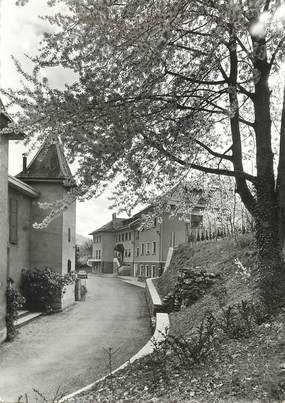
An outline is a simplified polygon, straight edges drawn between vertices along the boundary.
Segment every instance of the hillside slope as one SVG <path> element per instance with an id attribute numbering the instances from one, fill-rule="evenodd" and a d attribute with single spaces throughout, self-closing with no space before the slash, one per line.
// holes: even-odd
<path id="1" fill-rule="evenodd" d="M 153 354 L 138 361 L 96 386 L 93 391 L 79 398 L 78 402 L 85 402 L 88 397 L 96 401 L 137 401 L 210 403 L 225 402 L 281 402 L 285 400 L 285 310 L 274 317 L 269 317 L 258 300 L 258 291 L 256 279 L 256 252 L 253 236 L 247 235 L 238 239 L 179 246 L 175 251 L 170 267 L 161 278 L 154 280 L 162 298 L 176 289 L 177 279 L 179 269 L 192 268 L 191 273 L 197 272 L 198 276 L 202 269 L 194 269 L 198 266 L 208 273 L 219 274 L 213 283 L 195 303 L 187 306 L 182 304 L 181 309 L 170 313 L 170 335 L 166 343 Z"/>
<path id="2" fill-rule="evenodd" d="M 219 274 L 221 276 L 219 281 L 209 291 L 203 298 L 189 308 L 171 315 L 171 320 L 176 324 L 172 328 L 179 329 L 180 332 L 187 332 L 199 324 L 206 312 L 211 311 L 217 312 L 227 306 L 235 304 L 243 300 L 254 300 L 257 298 L 256 277 L 256 254 L 255 243 L 252 235 L 247 235 L 236 240 L 231 239 L 212 242 L 199 243 L 194 245 L 181 245 L 175 251 L 169 268 L 159 279 L 155 280 L 156 286 L 162 298 L 163 297 L 174 290 L 177 279 L 179 269 L 199 267 L 209 273 Z"/>

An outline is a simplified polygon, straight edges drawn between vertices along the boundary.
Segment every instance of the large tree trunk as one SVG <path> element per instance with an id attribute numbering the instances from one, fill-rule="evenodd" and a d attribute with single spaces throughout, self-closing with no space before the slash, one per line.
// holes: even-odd
<path id="1" fill-rule="evenodd" d="M 272 198 L 272 193 L 268 186 L 261 186 L 257 186 L 257 203 L 255 217 L 255 222 L 256 238 L 258 257 L 258 268 L 259 284 L 261 296 L 268 307 L 274 312 L 278 307 L 283 305 L 285 301 L 285 273 L 282 255 L 282 250 L 279 237 L 278 216 L 278 209 L 276 199 Z"/>
<path id="2" fill-rule="evenodd" d="M 283 96 L 283 106 L 281 120 L 280 137 L 279 156 L 278 173 L 276 187 L 276 191 L 278 200 L 279 218 L 279 237 L 282 249 L 283 255 L 284 257 L 285 249 L 285 87 L 284 85 Z"/>
<path id="3" fill-rule="evenodd" d="M 275 189 L 275 181 L 273 165 L 273 156 L 271 140 L 270 91 L 268 85 L 268 78 L 270 71 L 270 66 L 264 54 L 262 58 L 256 58 L 255 63 L 255 67 L 259 74 L 259 78 L 255 84 L 254 106 L 255 114 L 256 158 L 257 177 L 256 190 L 257 201 L 254 215 L 256 224 L 256 237 L 258 252 L 258 266 L 261 283 L 261 289 L 265 298 L 267 303 L 275 307 L 275 303 L 279 303 L 283 288 L 283 294 L 285 294 L 284 280 L 282 278 L 282 260 L 281 246 L 279 237 L 278 218 L 278 204 L 277 195 Z M 260 39 L 253 46 L 265 46 L 265 41 Z"/>

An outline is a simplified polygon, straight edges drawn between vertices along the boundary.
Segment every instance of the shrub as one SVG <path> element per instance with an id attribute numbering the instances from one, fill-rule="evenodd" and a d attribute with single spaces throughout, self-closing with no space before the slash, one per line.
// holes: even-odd
<path id="1" fill-rule="evenodd" d="M 218 341 L 219 335 L 218 329 L 216 325 L 216 321 L 214 317 L 211 313 L 206 313 L 201 323 L 200 324 L 189 337 L 185 338 L 184 336 L 169 335 L 166 343 L 171 349 L 174 354 L 178 359 L 181 365 L 186 368 L 190 368 L 206 359 L 211 353 L 216 342 Z"/>
<path id="2" fill-rule="evenodd" d="M 163 299 L 163 307 L 164 311 L 169 312 L 174 311 L 179 311 L 181 307 L 186 307 L 193 304 L 203 296 L 205 295 L 208 289 L 212 287 L 220 276 L 219 274 L 209 273 L 197 267 L 195 268 L 190 268 L 180 269 L 178 273 L 178 278 L 174 288 L 174 292 L 168 293 Z"/>
<path id="3" fill-rule="evenodd" d="M 264 304 L 258 303 L 254 304 L 254 303 L 250 301 L 242 300 L 241 302 L 227 307 L 226 309 L 223 309 L 222 313 L 217 320 L 217 326 L 224 332 L 227 337 L 234 339 L 248 338 L 255 332 L 256 327 L 269 320 L 270 320 L 270 316 Z"/>
<path id="4" fill-rule="evenodd" d="M 255 240 L 252 234 L 243 234 L 242 236 L 240 235 L 236 236 L 235 239 L 235 246 L 239 249 L 245 249 L 249 247 L 249 245 L 253 247 L 255 250 Z"/>
<path id="5" fill-rule="evenodd" d="M 6 311 L 6 319 L 7 335 L 7 339 L 8 341 L 12 341 L 16 335 L 16 333 L 15 322 L 18 316 L 18 310 L 20 310 L 23 306 L 25 302 L 25 298 L 21 296 L 21 295 L 18 291 L 13 288 L 13 284 L 14 282 L 13 280 L 9 278 L 8 281 L 6 291 L 6 300 L 7 304 Z"/>
<path id="6" fill-rule="evenodd" d="M 227 339 L 238 339 L 247 338 L 253 335 L 259 325 L 270 319 L 264 306 L 261 302 L 253 303 L 252 301 L 242 300 L 241 302 L 230 306 L 222 310 L 222 313 L 216 316 L 211 312 L 207 312 L 204 316 L 200 324 L 195 328 L 191 334 L 186 337 L 181 334 L 169 334 L 163 345 L 156 346 L 157 348 L 156 354 L 151 355 L 149 359 L 152 362 L 150 366 L 156 374 L 166 372 L 166 361 L 170 359 L 174 359 L 179 362 L 179 366 L 189 369 L 209 359 L 218 346 L 222 346 L 222 343 Z M 171 352 L 171 357 L 167 357 L 169 352 Z"/>
<path id="7" fill-rule="evenodd" d="M 22 270 L 21 289 L 22 293 L 26 299 L 26 305 L 27 309 L 32 310 L 50 313 L 57 310 L 56 306 L 61 299 L 65 291 L 65 287 L 75 281 L 75 275 L 73 272 L 63 276 L 47 267 L 42 270 L 35 269 L 35 270 Z"/>

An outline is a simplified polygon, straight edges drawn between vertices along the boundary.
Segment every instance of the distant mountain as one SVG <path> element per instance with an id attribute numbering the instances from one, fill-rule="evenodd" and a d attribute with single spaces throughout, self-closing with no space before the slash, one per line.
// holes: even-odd
<path id="1" fill-rule="evenodd" d="M 76 244 L 79 246 L 83 245 L 86 241 L 90 240 L 92 238 L 87 237 L 77 233 L 76 236 Z"/>

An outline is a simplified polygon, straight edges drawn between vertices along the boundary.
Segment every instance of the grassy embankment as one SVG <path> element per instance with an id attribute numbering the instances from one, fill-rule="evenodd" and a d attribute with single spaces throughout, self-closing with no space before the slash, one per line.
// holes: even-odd
<path id="1" fill-rule="evenodd" d="M 255 272 L 256 264 L 256 251 L 252 236 L 246 236 L 237 240 L 227 240 L 180 246 L 175 252 L 169 270 L 155 283 L 162 297 L 174 290 L 178 269 L 198 266 L 212 273 L 219 273 L 220 277 L 195 304 L 170 314 L 171 332 L 171 341 L 160 351 L 133 364 L 110 379 L 98 385 L 94 391 L 90 392 L 76 401 L 104 401 L 127 400 L 132 401 L 219 402 L 235 402 L 239 401 L 250 402 L 279 402 L 285 399 L 284 378 L 285 372 L 280 371 L 280 365 L 285 364 L 285 350 L 284 313 L 274 318 L 262 320 L 260 324 L 253 321 L 249 327 L 250 331 L 243 334 L 243 330 L 235 337 L 235 329 L 225 333 L 219 326 L 212 326 L 209 332 L 206 317 L 211 313 L 216 318 L 224 318 L 219 323 L 225 323 L 225 314 L 230 306 L 241 306 L 242 301 L 246 301 L 250 304 L 256 304 L 258 297 Z M 193 357 L 193 347 L 190 354 L 187 344 L 190 339 L 195 340 L 194 347 L 200 351 L 197 329 L 200 325 L 202 350 L 201 358 L 189 364 Z M 241 317 L 232 317 L 234 326 L 244 328 L 239 322 Z M 186 341 L 178 350 L 175 340 Z M 184 355 L 192 358 L 185 364 Z M 245 320 L 252 316 L 248 315 Z"/>

